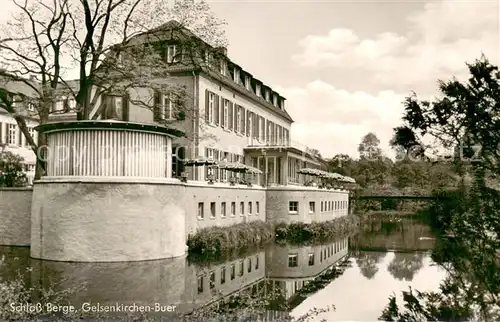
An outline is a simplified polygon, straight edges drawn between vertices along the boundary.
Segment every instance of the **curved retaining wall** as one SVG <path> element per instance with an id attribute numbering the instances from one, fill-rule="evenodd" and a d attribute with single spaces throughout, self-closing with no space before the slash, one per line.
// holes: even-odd
<path id="1" fill-rule="evenodd" d="M 0 188 L 0 245 L 21 246 L 30 246 L 31 204 L 33 188 Z"/>
<path id="2" fill-rule="evenodd" d="M 60 261 L 95 262 L 136 261 L 177 257 L 186 254 L 185 213 L 178 201 L 182 199 L 183 189 L 177 185 L 167 185 L 163 182 L 154 183 L 150 178 L 141 181 L 124 178 L 107 178 L 70 177 L 63 179 L 47 178 L 36 182 L 33 195 L 31 235 L 31 256 L 35 258 Z"/>

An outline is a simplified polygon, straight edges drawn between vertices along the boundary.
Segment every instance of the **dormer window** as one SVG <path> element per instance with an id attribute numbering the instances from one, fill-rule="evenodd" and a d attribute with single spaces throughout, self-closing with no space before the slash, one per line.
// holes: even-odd
<path id="1" fill-rule="evenodd" d="M 278 107 L 278 98 L 276 94 L 274 94 L 273 97 L 273 105 L 277 107 Z"/>
<path id="2" fill-rule="evenodd" d="M 259 97 L 261 97 L 261 88 L 260 84 L 256 84 L 256 95 Z"/>
<path id="3" fill-rule="evenodd" d="M 167 48 L 167 63 L 174 63 L 179 62 L 179 58 L 177 45 L 168 45 Z"/>
<path id="4" fill-rule="evenodd" d="M 63 96 L 61 98 L 54 103 L 53 112 L 60 112 L 64 111 L 64 103 L 67 97 Z"/>
<path id="5" fill-rule="evenodd" d="M 270 93 L 269 89 L 266 89 L 265 94 L 265 100 L 269 102 L 270 100 Z"/>
<path id="6" fill-rule="evenodd" d="M 240 70 L 236 68 L 234 70 L 234 83 L 235 81 L 238 85 L 240 81 Z"/>
<path id="7" fill-rule="evenodd" d="M 245 76 L 245 86 L 247 90 L 251 90 L 251 80 L 250 76 Z"/>
<path id="8" fill-rule="evenodd" d="M 226 76 L 227 64 L 227 62 L 223 60 L 221 60 L 220 63 L 220 73 L 225 76 Z"/>

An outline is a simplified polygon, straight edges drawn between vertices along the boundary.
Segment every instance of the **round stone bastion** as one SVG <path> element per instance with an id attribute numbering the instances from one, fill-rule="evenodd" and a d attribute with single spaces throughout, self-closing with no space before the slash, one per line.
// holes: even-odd
<path id="1" fill-rule="evenodd" d="M 38 126 L 36 130 L 46 135 L 48 145 L 39 149 L 38 157 L 45 159 L 46 170 L 45 175 L 34 183 L 31 213 L 31 257 L 46 260 L 78 262 L 112 262 L 154 260 L 178 257 L 186 254 L 185 212 L 180 204 L 183 188 L 177 179 L 172 179 L 172 138 L 182 136 L 182 132 L 161 126 L 107 120 L 48 123 Z"/>

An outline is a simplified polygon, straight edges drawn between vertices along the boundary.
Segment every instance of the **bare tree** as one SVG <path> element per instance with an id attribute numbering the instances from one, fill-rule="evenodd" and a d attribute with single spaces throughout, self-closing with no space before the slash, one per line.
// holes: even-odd
<path id="1" fill-rule="evenodd" d="M 6 109 L 16 120 L 23 134 L 35 153 L 39 147 L 46 144 L 44 136 L 40 135 L 35 143 L 26 125 L 26 119 L 32 117 L 40 123 L 49 122 L 49 115 L 74 113 L 78 119 L 112 118 L 116 112 L 108 98 L 112 95 L 124 96 L 134 104 L 157 112 L 156 91 L 168 92 L 177 110 L 175 120 L 198 117 L 197 112 L 184 106 L 189 94 L 175 79 L 180 66 L 190 67 L 194 71 L 200 68 L 214 68 L 225 53 L 215 50 L 226 45 L 222 27 L 225 23 L 214 17 L 205 1 L 180 0 L 173 3 L 157 0 L 11 0 L 16 9 L 8 23 L 4 25 L 0 39 L 0 63 L 3 67 L 0 71 L 0 106 Z M 175 53 L 169 52 L 167 43 L 176 40 L 181 49 Z M 38 159 L 37 179 L 44 167 Z M 71 71 L 78 74 L 77 80 L 68 80 Z M 157 118 L 157 121 L 167 124 L 173 121 Z"/>

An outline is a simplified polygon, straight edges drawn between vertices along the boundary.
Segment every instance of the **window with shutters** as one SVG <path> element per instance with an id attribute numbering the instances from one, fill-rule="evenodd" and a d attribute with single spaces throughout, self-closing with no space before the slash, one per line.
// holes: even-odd
<path id="1" fill-rule="evenodd" d="M 240 106 L 241 112 L 240 129 L 240 133 L 244 135 L 245 133 L 245 124 L 246 126 L 245 118 L 246 114 L 245 113 L 245 108 L 244 108 Z"/>
<path id="2" fill-rule="evenodd" d="M 246 124 L 246 130 L 245 132 L 248 137 L 251 135 L 252 129 L 252 123 L 253 113 L 249 111 L 247 111 Z"/>
<path id="3" fill-rule="evenodd" d="M 267 133 L 266 142 L 269 144 L 273 143 L 272 142 L 272 123 L 269 121 L 267 121 Z"/>
<path id="4" fill-rule="evenodd" d="M 7 143 L 10 145 L 16 145 L 17 143 L 17 125 L 15 124 L 8 124 L 7 133 Z"/>
<path id="5" fill-rule="evenodd" d="M 173 112 L 174 108 L 175 96 L 173 93 L 166 93 L 161 95 L 161 105 L 160 109 L 161 113 L 161 118 L 167 120 L 172 120 L 173 118 Z M 119 106 L 116 104 L 116 100 L 115 102 L 115 106 Z M 120 98 L 120 105 L 121 103 L 121 96 Z"/>
<path id="6" fill-rule="evenodd" d="M 229 119 L 229 104 L 230 102 L 228 100 L 224 99 L 223 117 L 222 122 L 222 126 L 224 127 L 228 127 Z"/>
<path id="7" fill-rule="evenodd" d="M 236 132 L 240 132 L 241 130 L 242 111 L 242 107 L 238 105 L 237 108 L 237 116 L 236 120 L 235 129 Z"/>
<path id="8" fill-rule="evenodd" d="M 211 92 L 208 92 L 208 106 L 206 106 L 206 107 L 208 111 L 207 117 L 208 119 L 208 123 L 213 124 L 214 122 L 215 101 L 215 94 Z"/>
<path id="9" fill-rule="evenodd" d="M 260 129 L 260 133 L 259 138 L 260 141 L 265 141 L 265 121 L 263 117 L 260 117 L 259 125 Z"/>

